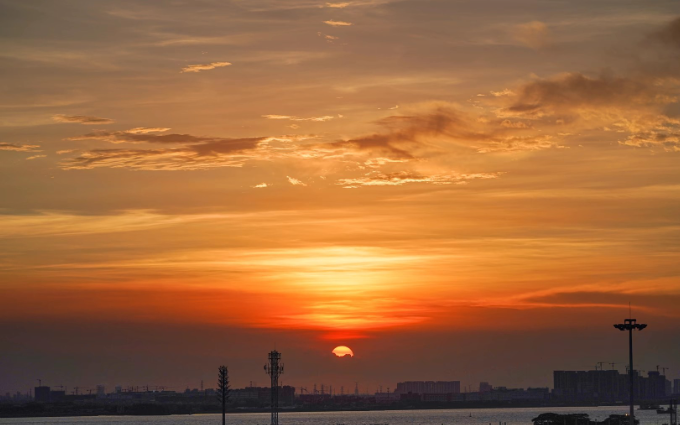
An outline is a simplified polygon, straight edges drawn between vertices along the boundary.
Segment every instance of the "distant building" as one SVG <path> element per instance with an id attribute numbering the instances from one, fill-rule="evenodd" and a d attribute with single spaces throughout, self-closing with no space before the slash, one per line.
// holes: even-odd
<path id="1" fill-rule="evenodd" d="M 268 405 L 271 401 L 271 387 L 247 387 L 242 389 L 234 389 L 230 390 L 230 401 L 238 405 L 241 404 L 257 404 Z M 295 397 L 295 388 L 290 386 L 279 387 L 279 402 L 283 405 L 293 404 Z"/>
<path id="2" fill-rule="evenodd" d="M 50 393 L 50 402 L 56 402 L 64 400 L 66 397 L 66 392 L 63 390 L 51 390 Z"/>
<path id="3" fill-rule="evenodd" d="M 389 393 L 391 392 L 376 392 L 375 395 L 375 402 L 378 404 L 389 404 L 401 401 L 400 400 L 400 394 L 395 392 Z"/>
<path id="4" fill-rule="evenodd" d="M 680 383 L 680 379 L 676 378 L 678 379 L 674 379 L 673 384 L 673 388 L 672 393 L 677 396 L 681 395 L 680 394 L 680 389 L 679 387 Z"/>
<path id="5" fill-rule="evenodd" d="M 34 388 L 34 393 L 35 401 L 38 402 L 50 402 L 50 387 L 46 386 L 39 386 Z"/>
<path id="6" fill-rule="evenodd" d="M 98 385 L 97 384 L 96 389 L 97 398 L 105 398 L 106 396 L 106 389 L 104 385 Z"/>
<path id="7" fill-rule="evenodd" d="M 482 393 L 491 392 L 493 389 L 492 385 L 491 385 L 487 382 L 481 382 L 479 388 L 479 392 Z"/>
<path id="8" fill-rule="evenodd" d="M 399 382 L 394 392 L 398 394 L 406 394 L 410 393 L 415 394 L 456 394 L 460 393 L 460 381 L 409 381 L 405 382 Z"/>
<path id="9" fill-rule="evenodd" d="M 570 401 L 604 401 L 611 402 L 629 400 L 629 374 L 621 374 L 615 370 L 591 370 L 589 371 L 554 371 L 554 396 L 559 399 Z M 666 398 L 671 391 L 671 383 L 657 371 L 648 372 L 646 378 L 635 370 L 634 375 L 634 395 L 637 400 L 660 400 Z"/>

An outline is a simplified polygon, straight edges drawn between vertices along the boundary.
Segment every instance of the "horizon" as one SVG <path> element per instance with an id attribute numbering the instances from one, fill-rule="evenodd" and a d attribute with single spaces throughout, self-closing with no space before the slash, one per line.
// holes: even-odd
<path id="1" fill-rule="evenodd" d="M 670 378 L 679 378 L 680 339 L 679 224 L 679 2 L 670 0 L 535 1 L 367 0 L 176 0 L 171 2 L 0 0 L 0 179 L 0 394 L 35 387 L 39 379 L 52 386 L 141 384 L 177 388 L 215 381 L 217 366 L 228 365 L 233 386 L 268 381 L 262 368 L 271 349 L 279 350 L 286 368 L 282 381 L 297 388 L 321 382 L 386 388 L 400 381 L 459 380 L 462 386 L 552 387 L 553 370 L 587 370 L 602 361 L 622 371 L 628 362 L 627 337 L 612 326 L 630 316 L 649 326 L 634 336 L 634 369 L 647 371 L 665 367 Z M 351 349 L 352 358 L 331 354 L 339 345 Z"/>

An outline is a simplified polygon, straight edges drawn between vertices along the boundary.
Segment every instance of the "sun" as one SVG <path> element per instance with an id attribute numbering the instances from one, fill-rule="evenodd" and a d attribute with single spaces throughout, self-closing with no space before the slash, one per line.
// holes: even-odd
<path id="1" fill-rule="evenodd" d="M 338 357 L 343 357 L 347 355 L 351 356 L 349 357 L 354 357 L 354 353 L 353 352 L 349 347 L 345 346 L 337 346 L 337 347 L 333 349 L 332 353 L 336 355 Z"/>

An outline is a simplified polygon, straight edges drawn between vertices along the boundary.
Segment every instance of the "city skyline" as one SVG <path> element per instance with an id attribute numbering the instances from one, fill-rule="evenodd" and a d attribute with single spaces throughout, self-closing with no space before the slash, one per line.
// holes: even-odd
<path id="1" fill-rule="evenodd" d="M 465 386 L 484 381 L 515 387 L 550 386 L 552 370 L 585 370 L 601 362 L 614 362 L 621 372 L 627 362 L 627 336 L 611 327 L 629 316 L 649 326 L 634 336 L 635 369 L 669 368 L 670 376 L 679 377 L 679 3 L 671 0 L 558 0 L 549 2 L 493 0 L 175 0 L 167 2 L 67 0 L 0 0 L 0 237 L 0 392 L 34 387 L 37 379 L 59 385 L 136 383 L 181 388 L 191 382 L 212 381 L 215 367 L 228 364 L 234 386 L 268 380 L 262 368 L 268 351 L 283 352 L 286 384 L 361 382 L 371 388 L 402 380 L 459 380 Z M 333 347 L 347 347 L 353 356 L 332 355 Z"/>

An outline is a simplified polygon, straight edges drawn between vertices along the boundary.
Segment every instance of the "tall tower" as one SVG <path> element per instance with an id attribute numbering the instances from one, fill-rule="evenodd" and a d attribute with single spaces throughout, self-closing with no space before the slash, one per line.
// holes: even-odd
<path id="1" fill-rule="evenodd" d="M 281 353 L 273 349 L 268 355 L 269 363 L 264 366 L 265 371 L 271 378 L 271 425 L 278 425 L 278 412 L 279 390 L 279 376 L 284 372 L 284 366 L 279 364 L 281 359 Z"/>

